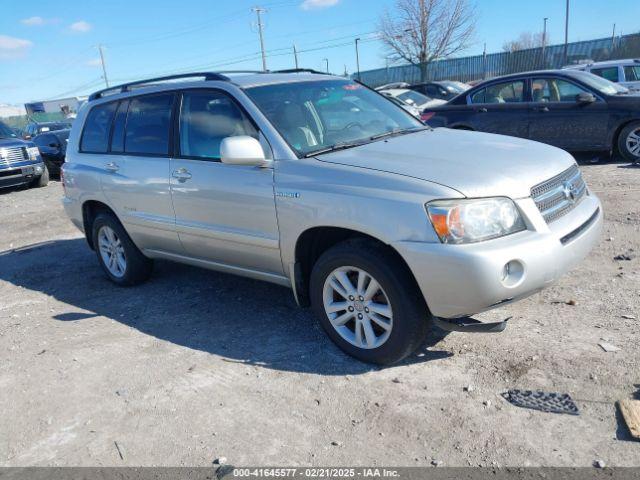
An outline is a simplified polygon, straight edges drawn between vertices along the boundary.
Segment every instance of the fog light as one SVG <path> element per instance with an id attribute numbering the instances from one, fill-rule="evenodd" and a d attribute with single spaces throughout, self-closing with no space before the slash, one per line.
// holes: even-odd
<path id="1" fill-rule="evenodd" d="M 35 172 L 38 176 L 39 175 L 43 173 L 43 168 L 40 166 L 36 166 L 35 168 Z"/>
<path id="2" fill-rule="evenodd" d="M 501 280 L 504 285 L 508 287 L 513 287 L 519 284 L 522 280 L 524 276 L 524 266 L 519 260 L 513 260 L 504 265 L 502 272 L 502 276 Z"/>

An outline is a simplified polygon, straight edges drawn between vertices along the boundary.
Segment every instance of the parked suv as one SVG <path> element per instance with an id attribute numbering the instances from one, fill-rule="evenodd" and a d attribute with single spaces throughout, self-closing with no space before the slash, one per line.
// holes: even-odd
<path id="1" fill-rule="evenodd" d="M 135 285 L 149 278 L 154 259 L 166 259 L 271 282 L 292 288 L 299 305 L 311 305 L 327 334 L 344 351 L 364 361 L 388 364 L 406 357 L 422 343 L 431 323 L 453 331 L 501 331 L 506 323 L 481 324 L 468 316 L 526 297 L 550 284 L 584 257 L 598 240 L 602 224 L 601 202 L 587 188 L 573 157 L 560 149 L 521 139 L 428 127 L 378 93 L 350 80 L 299 70 L 284 72 L 241 74 L 200 73 L 198 82 L 178 76 L 130 84 L 93 94 L 78 115 L 70 136 L 64 172 L 65 208 L 73 223 L 83 231 L 107 277 L 119 285 Z M 349 115 L 334 115 L 346 104 Z"/>
<path id="2" fill-rule="evenodd" d="M 43 162 L 37 147 L 32 143 L 20 139 L 16 133 L 4 123 L 0 122 L 0 188 L 28 184 L 41 187 L 46 186 L 49 180 L 49 174 Z"/>
<path id="3" fill-rule="evenodd" d="M 567 69 L 586 71 L 599 76 L 615 83 L 619 83 L 634 93 L 640 93 L 640 59 L 624 59 L 622 60 L 616 60 L 590 63 L 586 64 L 564 67 Z"/>

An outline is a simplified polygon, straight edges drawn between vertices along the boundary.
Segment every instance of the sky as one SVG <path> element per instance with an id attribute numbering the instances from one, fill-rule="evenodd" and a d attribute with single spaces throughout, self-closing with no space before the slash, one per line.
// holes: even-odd
<path id="1" fill-rule="evenodd" d="M 331 73 L 356 72 L 355 38 L 360 38 L 360 70 L 385 67 L 385 47 L 376 37 L 377 20 L 386 9 L 393 11 L 394 0 L 64 0 L 54 2 L 47 0 L 0 0 L 0 103 L 17 104 L 92 92 L 104 86 L 98 46 L 103 45 L 108 80 L 111 84 L 184 71 L 207 71 L 261 68 L 260 46 L 254 5 L 263 6 L 264 37 L 268 69 L 294 68 L 293 43 L 298 47 L 300 66 L 324 71 L 328 62 Z M 500 51 L 505 41 L 515 39 L 523 32 L 541 31 L 544 17 L 549 17 L 548 33 L 551 44 L 564 42 L 565 0 L 468 0 L 476 6 L 476 30 L 473 40 L 465 54 L 480 54 L 486 42 L 488 52 Z M 569 41 L 611 36 L 614 23 L 619 34 L 640 32 L 640 2 L 636 0 L 571 0 Z"/>

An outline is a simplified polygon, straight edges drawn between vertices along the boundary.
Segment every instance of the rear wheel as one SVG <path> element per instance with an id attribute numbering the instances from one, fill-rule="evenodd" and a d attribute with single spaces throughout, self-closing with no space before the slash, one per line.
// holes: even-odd
<path id="1" fill-rule="evenodd" d="M 142 254 L 132 241 L 118 220 L 110 213 L 100 213 L 94 221 L 92 231 L 93 243 L 99 262 L 103 270 L 112 282 L 122 286 L 130 286 L 139 284 L 147 280 L 152 272 L 153 262 Z"/>
<path id="2" fill-rule="evenodd" d="M 323 328 L 336 345 L 350 355 L 363 361 L 380 364 L 389 364 L 397 362 L 409 355 L 420 345 L 426 336 L 430 315 L 410 273 L 402 262 L 385 247 L 372 241 L 359 239 L 347 241 L 331 248 L 320 257 L 312 271 L 310 290 L 313 309 Z"/>
<path id="3" fill-rule="evenodd" d="M 625 159 L 631 162 L 640 162 L 640 121 L 629 123 L 620 133 L 618 140 L 618 150 Z"/>

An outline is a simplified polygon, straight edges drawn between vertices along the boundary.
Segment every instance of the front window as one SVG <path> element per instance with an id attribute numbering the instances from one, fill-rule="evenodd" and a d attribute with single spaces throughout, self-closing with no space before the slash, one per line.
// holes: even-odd
<path id="1" fill-rule="evenodd" d="M 636 66 L 625 66 L 624 68 L 625 76 L 625 80 L 629 82 L 632 81 L 640 81 L 640 65 Z"/>
<path id="2" fill-rule="evenodd" d="M 575 102 L 578 95 L 582 93 L 590 93 L 573 83 L 564 80 L 556 79 L 534 79 L 532 85 L 532 96 L 534 102 Z"/>
<path id="3" fill-rule="evenodd" d="M 8 126 L 1 122 L 0 123 L 0 138 L 16 138 L 17 136 L 13 130 L 8 127 Z"/>
<path id="4" fill-rule="evenodd" d="M 380 135 L 400 133 L 426 127 L 408 113 L 380 95 L 359 84 L 343 80 L 311 81 L 262 86 L 247 88 L 246 93 L 252 99 L 292 148 L 301 156 L 307 156 L 317 152 L 338 148 L 345 148 L 373 141 Z"/>

